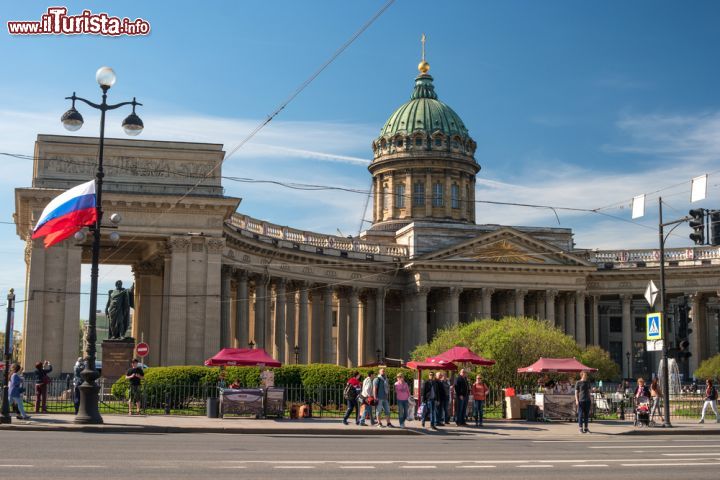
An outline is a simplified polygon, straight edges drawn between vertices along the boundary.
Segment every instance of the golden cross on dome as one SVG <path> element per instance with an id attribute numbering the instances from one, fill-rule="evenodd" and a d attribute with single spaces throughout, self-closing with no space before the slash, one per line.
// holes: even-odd
<path id="1" fill-rule="evenodd" d="M 422 56 L 421 60 L 424 61 L 425 61 L 425 50 L 426 36 L 423 32 L 421 37 L 422 51 Z"/>
<path id="2" fill-rule="evenodd" d="M 425 51 L 426 35 L 423 33 L 421 37 L 422 51 L 422 56 L 421 61 L 418 66 L 418 69 L 422 75 L 426 74 L 429 71 L 430 67 L 429 63 L 425 61 Z"/>

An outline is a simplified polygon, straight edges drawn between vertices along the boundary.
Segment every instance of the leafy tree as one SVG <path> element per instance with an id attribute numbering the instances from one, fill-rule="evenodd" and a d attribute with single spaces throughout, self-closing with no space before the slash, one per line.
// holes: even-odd
<path id="1" fill-rule="evenodd" d="M 524 317 L 506 317 L 498 321 L 486 319 L 439 331 L 429 344 L 418 346 L 413 353 L 413 358 L 418 360 L 441 353 L 454 346 L 465 346 L 482 356 L 496 361 L 495 366 L 479 368 L 487 381 L 495 387 L 512 386 L 529 386 L 537 384 L 537 376 L 529 374 L 518 374 L 516 369 L 532 364 L 541 357 L 560 358 L 574 357 L 581 359 L 582 351 L 572 338 L 548 322 Z M 598 347 L 593 347 L 586 356 L 594 365 L 588 365 L 601 370 L 602 378 L 607 374 L 609 379 L 617 375 L 617 365 L 611 364 L 608 354 Z"/>
<path id="2" fill-rule="evenodd" d="M 581 356 L 577 359 L 587 366 L 598 369 L 598 372 L 593 375 L 596 380 L 614 380 L 619 378 L 620 374 L 620 368 L 610 357 L 609 353 L 600 347 L 595 345 L 589 346 L 579 355 Z"/>
<path id="3" fill-rule="evenodd" d="M 699 367 L 694 373 L 694 378 L 705 379 L 709 378 L 714 379 L 720 377 L 720 354 L 718 354 L 705 360 L 701 363 Z"/>

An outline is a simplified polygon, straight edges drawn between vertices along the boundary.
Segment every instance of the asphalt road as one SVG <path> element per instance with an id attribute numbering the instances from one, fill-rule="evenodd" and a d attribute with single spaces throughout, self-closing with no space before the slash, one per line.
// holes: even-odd
<path id="1" fill-rule="evenodd" d="M 447 475 L 451 478 L 477 478 L 486 474 L 496 478 L 557 478 L 607 479 L 619 476 L 635 479 L 682 478 L 720 478 L 720 436 L 671 436 L 625 437 L 589 434 L 542 439 L 500 438 L 491 435 L 470 433 L 462 436 L 435 435 L 406 437 L 204 434 L 145 434 L 0 431 L 0 478 L 45 479 L 191 479 L 256 478 L 335 479 L 347 476 L 390 479 L 435 479 Z"/>

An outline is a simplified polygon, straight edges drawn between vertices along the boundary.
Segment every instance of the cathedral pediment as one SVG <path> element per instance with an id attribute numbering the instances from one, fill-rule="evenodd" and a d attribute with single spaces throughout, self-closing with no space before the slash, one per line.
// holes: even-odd
<path id="1" fill-rule="evenodd" d="M 506 226 L 499 230 L 481 235 L 471 240 L 466 240 L 447 248 L 423 256 L 417 259 L 417 263 L 430 260 L 435 262 L 493 264 L 506 264 L 548 266 L 560 265 L 582 267 L 593 267 L 593 265 L 555 246 L 536 239 L 529 235 Z"/>

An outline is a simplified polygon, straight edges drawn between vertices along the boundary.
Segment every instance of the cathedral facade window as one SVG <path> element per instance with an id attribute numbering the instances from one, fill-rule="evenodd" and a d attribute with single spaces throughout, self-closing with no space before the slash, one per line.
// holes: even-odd
<path id="1" fill-rule="evenodd" d="M 405 184 L 399 184 L 395 186 L 395 208 L 405 208 Z"/>
<path id="2" fill-rule="evenodd" d="M 413 206 L 420 207 L 425 205 L 425 184 L 422 182 L 416 182 L 413 187 Z"/>
<path id="3" fill-rule="evenodd" d="M 456 184 L 452 184 L 451 189 L 451 207 L 454 209 L 459 209 L 460 207 L 460 189 L 458 185 Z"/>
<path id="4" fill-rule="evenodd" d="M 444 191 L 443 184 L 438 182 L 433 185 L 433 190 L 432 207 L 444 207 Z"/>

